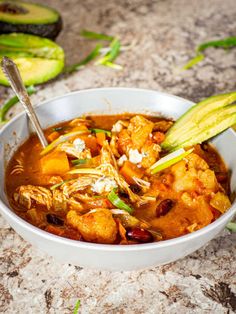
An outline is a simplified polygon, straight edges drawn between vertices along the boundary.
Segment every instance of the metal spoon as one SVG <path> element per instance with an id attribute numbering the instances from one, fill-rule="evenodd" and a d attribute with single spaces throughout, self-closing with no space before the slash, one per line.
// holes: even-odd
<path id="1" fill-rule="evenodd" d="M 36 132 L 43 147 L 47 147 L 48 143 L 45 137 L 42 129 L 38 119 L 32 105 L 28 94 L 24 85 L 20 74 L 17 66 L 11 59 L 7 57 L 3 57 L 1 64 L 3 71 L 7 78 L 11 86 L 25 110 Z"/>

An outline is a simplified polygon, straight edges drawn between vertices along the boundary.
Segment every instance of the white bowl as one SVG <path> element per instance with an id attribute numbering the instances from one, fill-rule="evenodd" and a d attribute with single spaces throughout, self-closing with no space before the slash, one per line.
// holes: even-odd
<path id="1" fill-rule="evenodd" d="M 14 151 L 29 135 L 31 130 L 26 115 L 22 113 L 9 122 L 0 132 L 0 211 L 11 226 L 26 240 L 61 261 L 85 267 L 117 271 L 142 269 L 168 263 L 184 257 L 198 249 L 217 235 L 232 218 L 236 211 L 235 201 L 227 212 L 214 222 L 198 231 L 178 238 L 160 242 L 125 246 L 119 245 L 110 245 L 87 243 L 63 238 L 46 232 L 28 223 L 16 215 L 10 208 L 4 189 L 4 183 L 5 167 Z M 54 124 L 86 114 L 108 114 L 129 112 L 134 113 L 142 113 L 160 115 L 176 119 L 190 107 L 193 103 L 184 99 L 156 91 L 127 88 L 101 88 L 74 92 L 43 103 L 37 106 L 36 112 L 44 128 Z M 232 172 L 231 179 L 231 190 L 236 191 L 236 136 L 232 128 L 214 138 L 213 143 Z"/>

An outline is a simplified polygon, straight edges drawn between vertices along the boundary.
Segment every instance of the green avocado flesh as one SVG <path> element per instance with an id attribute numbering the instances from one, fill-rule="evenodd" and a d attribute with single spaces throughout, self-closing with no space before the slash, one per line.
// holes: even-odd
<path id="1" fill-rule="evenodd" d="M 182 147 L 187 147 L 204 141 L 218 134 L 226 129 L 236 123 L 235 119 L 236 113 L 236 105 L 232 105 L 236 100 L 236 92 L 229 93 L 211 97 L 199 103 L 191 108 L 180 118 L 176 122 L 169 130 L 164 141 L 161 146 L 164 150 L 172 151 Z"/>
<path id="2" fill-rule="evenodd" d="M 0 34 L 19 33 L 31 34 L 39 36 L 48 38 L 55 39 L 60 32 L 62 28 L 62 19 L 59 13 L 53 9 L 42 5 L 37 4 L 11 0 L 0 0 Z"/>
<path id="3" fill-rule="evenodd" d="M 216 124 L 211 125 L 208 129 L 205 129 L 201 131 L 194 135 L 195 136 L 186 140 L 186 141 L 175 147 L 175 150 L 184 147 L 189 147 L 199 143 L 201 143 L 217 135 L 222 132 L 236 123 L 236 113 L 224 116 L 223 119 Z"/>
<path id="4" fill-rule="evenodd" d="M 62 48 L 55 43 L 48 39 L 35 36 L 34 35 L 20 34 L 12 33 L 14 34 L 0 35 L 0 62 L 3 56 L 9 56 L 18 66 L 23 79 L 23 81 L 26 86 L 40 84 L 45 82 L 55 77 L 63 70 L 64 64 L 64 52 Z M 7 86 L 9 86 L 9 84 L 1 69 L 0 71 L 0 84 Z"/>
<path id="5" fill-rule="evenodd" d="M 16 1 L 0 0 L 0 21 L 15 24 L 46 24 L 55 23 L 59 19 L 59 15 L 57 11 L 53 10 L 53 9 L 39 4 Z"/>

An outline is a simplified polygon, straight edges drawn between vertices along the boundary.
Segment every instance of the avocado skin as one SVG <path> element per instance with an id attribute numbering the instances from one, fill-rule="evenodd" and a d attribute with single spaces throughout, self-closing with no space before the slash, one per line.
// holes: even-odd
<path id="1" fill-rule="evenodd" d="M 57 37 L 60 32 L 62 28 L 62 19 L 60 16 L 59 18 L 55 23 L 47 24 L 13 24 L 5 22 L 0 22 L 0 33 L 2 34 L 15 33 L 23 33 L 30 34 L 42 37 L 45 37 L 53 40 Z"/>

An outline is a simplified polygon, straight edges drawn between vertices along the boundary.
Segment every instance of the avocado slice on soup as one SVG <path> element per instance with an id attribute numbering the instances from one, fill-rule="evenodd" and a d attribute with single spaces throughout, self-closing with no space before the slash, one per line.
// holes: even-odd
<path id="1" fill-rule="evenodd" d="M 40 4 L 24 2 L 25 1 L 4 0 L 0 0 L 0 33 L 4 34 L 7 33 L 17 32 L 22 33 L 32 34 L 53 39 L 55 39 L 61 30 L 62 28 L 62 20 L 60 14 L 55 10 L 49 7 Z"/>
<path id="2" fill-rule="evenodd" d="M 173 151 L 182 147 L 187 147 L 202 142 L 219 133 L 236 123 L 234 115 L 235 115 L 236 103 L 235 105 L 236 97 L 236 92 L 228 93 L 210 97 L 197 104 L 192 107 L 173 124 L 166 134 L 165 141 L 161 144 L 162 148 L 168 151 Z"/>

